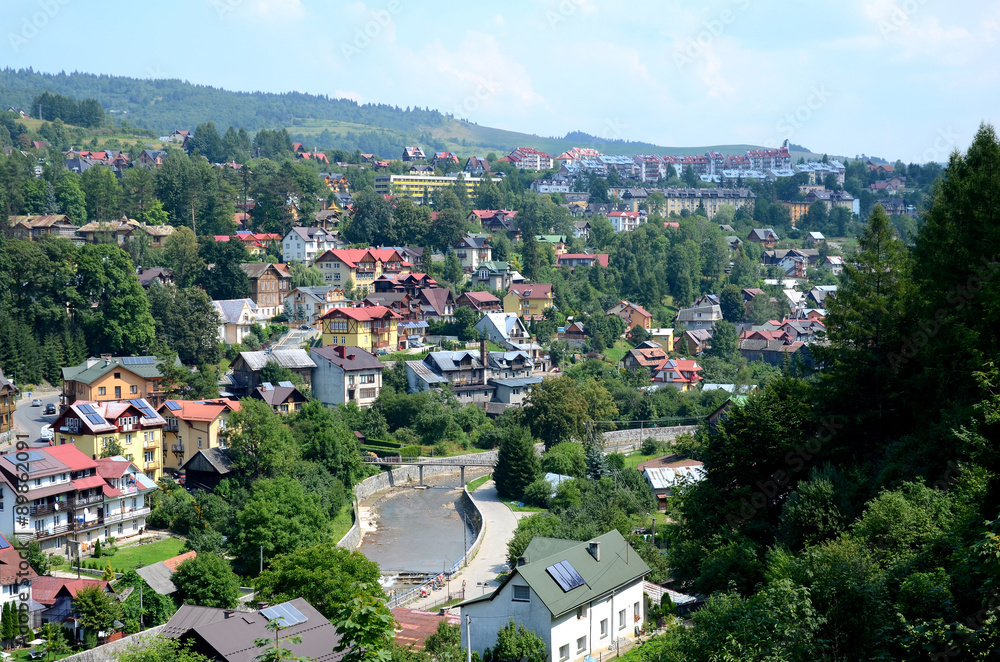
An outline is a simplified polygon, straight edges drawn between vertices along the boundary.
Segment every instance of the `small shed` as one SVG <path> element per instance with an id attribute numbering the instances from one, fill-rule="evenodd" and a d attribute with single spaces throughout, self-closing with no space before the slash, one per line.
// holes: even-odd
<path id="1" fill-rule="evenodd" d="M 186 488 L 212 490 L 225 478 L 234 471 L 227 450 L 222 448 L 199 449 L 180 469 L 185 473 Z"/>

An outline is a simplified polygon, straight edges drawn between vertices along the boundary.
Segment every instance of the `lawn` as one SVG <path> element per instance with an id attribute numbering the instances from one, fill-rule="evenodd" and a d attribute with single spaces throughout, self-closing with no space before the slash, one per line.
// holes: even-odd
<path id="1" fill-rule="evenodd" d="M 474 492 L 477 488 L 481 486 L 487 482 L 491 479 L 491 475 L 487 474 L 470 482 L 468 482 L 466 486 L 469 492 Z"/>
<path id="2" fill-rule="evenodd" d="M 6 658 L 8 662 L 17 662 L 28 661 L 32 659 L 30 656 L 30 649 L 21 649 L 21 650 L 14 652 L 12 657 Z M 60 660 L 75 654 L 75 652 L 65 653 L 66 654 L 52 655 L 48 658 L 51 660 Z M 42 650 L 40 646 L 38 650 Z M 44 657 L 38 659 L 45 659 Z"/>
<path id="3" fill-rule="evenodd" d="M 121 549 L 115 554 L 109 557 L 113 568 L 119 572 L 123 572 L 156 563 L 181 554 L 185 545 L 185 541 L 174 538 L 167 538 L 161 541 L 153 543 L 144 543 Z M 103 556 L 99 561 L 105 563 Z"/>
<path id="4" fill-rule="evenodd" d="M 537 507 L 525 505 L 515 505 L 509 502 L 505 502 L 513 512 L 520 512 L 537 513 L 548 512 L 548 509 L 544 508 Z"/>
<path id="5" fill-rule="evenodd" d="M 343 509 L 333 521 L 333 539 L 338 542 L 348 533 L 354 524 L 353 515 L 353 510 L 349 505 Z"/>
<path id="6" fill-rule="evenodd" d="M 667 454 L 666 451 L 660 450 L 650 455 L 645 455 L 639 452 L 633 452 L 625 457 L 625 466 L 628 468 L 637 468 L 638 464 Z"/>

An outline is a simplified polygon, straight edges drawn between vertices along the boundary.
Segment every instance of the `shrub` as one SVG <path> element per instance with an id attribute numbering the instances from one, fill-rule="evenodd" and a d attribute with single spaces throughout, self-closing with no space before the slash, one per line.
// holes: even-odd
<path id="1" fill-rule="evenodd" d="M 550 485 L 543 477 L 531 482 L 525 490 L 523 497 L 523 501 L 529 505 L 544 508 L 548 508 L 552 490 Z"/>
<path id="2" fill-rule="evenodd" d="M 662 448 L 660 443 L 656 438 L 649 437 L 643 441 L 639 451 L 644 455 L 652 455 L 657 453 Z"/>
<path id="3" fill-rule="evenodd" d="M 421 453 L 421 447 L 418 445 L 409 445 L 404 447 L 400 451 L 400 455 L 405 458 L 412 458 L 419 457 Z"/>

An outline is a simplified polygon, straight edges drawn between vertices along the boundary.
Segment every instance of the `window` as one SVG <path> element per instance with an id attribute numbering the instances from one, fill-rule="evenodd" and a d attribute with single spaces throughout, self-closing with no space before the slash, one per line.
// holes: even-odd
<path id="1" fill-rule="evenodd" d="M 121 373 L 119 372 L 115 372 L 114 375 L 114 379 L 121 379 Z"/>
<path id="2" fill-rule="evenodd" d="M 640 601 L 639 603 L 638 601 L 634 603 L 634 617 L 635 621 L 639 621 L 640 619 Z"/>
<path id="3" fill-rule="evenodd" d="M 577 608 L 577 619 L 582 619 L 586 617 L 587 611 L 585 606 L 581 606 Z"/>
<path id="4" fill-rule="evenodd" d="M 152 463 L 154 460 L 154 451 L 146 451 L 144 454 L 144 461 L 147 463 Z"/>
<path id="5" fill-rule="evenodd" d="M 131 385 L 130 388 L 130 393 L 132 394 L 136 394 L 138 393 L 138 389 L 137 385 Z"/>
<path id="6" fill-rule="evenodd" d="M 132 528 L 133 532 L 137 531 L 138 527 L 138 522 L 137 520 L 133 520 L 132 523 Z"/>
<path id="7" fill-rule="evenodd" d="M 99 387 L 98 390 L 98 395 L 106 395 L 106 388 L 104 387 Z"/>
<path id="8" fill-rule="evenodd" d="M 130 434 L 126 434 L 125 437 L 125 443 L 127 444 L 131 444 L 132 440 L 132 435 Z"/>
<path id="9" fill-rule="evenodd" d="M 198 448 L 202 448 L 202 438 L 200 437 L 198 437 Z"/>
<path id="10" fill-rule="evenodd" d="M 117 527 L 117 532 L 119 536 L 123 534 L 124 529 L 123 528 L 123 524 L 121 523 L 119 523 Z"/>
<path id="11" fill-rule="evenodd" d="M 559 650 L 559 657 L 560 661 L 564 661 L 569 659 L 569 644 L 564 644 L 566 645 L 561 646 Z"/>
<path id="12" fill-rule="evenodd" d="M 586 636 L 577 639 L 577 654 L 585 653 L 586 648 Z"/>
<path id="13" fill-rule="evenodd" d="M 361 384 L 371 384 L 375 383 L 375 374 L 362 374 L 359 378 Z"/>
<path id="14" fill-rule="evenodd" d="M 600 623 L 600 635 L 602 639 L 606 638 L 608 635 L 609 626 L 608 619 L 603 619 Z"/>
<path id="15" fill-rule="evenodd" d="M 513 601 L 530 602 L 530 590 L 528 586 L 524 586 L 514 585 L 513 588 Z"/>
<path id="16" fill-rule="evenodd" d="M 623 609 L 618 612 L 618 625 L 619 629 L 625 629 L 626 610 Z"/>

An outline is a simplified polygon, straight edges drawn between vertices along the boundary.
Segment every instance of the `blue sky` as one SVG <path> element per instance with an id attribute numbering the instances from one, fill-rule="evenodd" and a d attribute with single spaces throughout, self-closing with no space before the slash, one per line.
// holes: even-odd
<path id="1" fill-rule="evenodd" d="M 853 156 L 861 153 L 908 161 L 945 160 L 952 147 L 965 148 L 981 122 L 1000 120 L 1000 0 L 815 0 L 795 3 L 758 0 L 718 0 L 701 3 L 666 0 L 511 0 L 501 3 L 412 0 L 148 0 L 7 0 L 1 21 L 0 65 L 56 72 L 60 70 L 180 79 L 234 90 L 297 91 L 350 97 L 359 101 L 436 108 L 485 125 L 549 136 L 577 129 L 605 138 L 625 138 L 672 146 L 743 143 L 776 144 L 786 137 L 815 151 Z"/>

